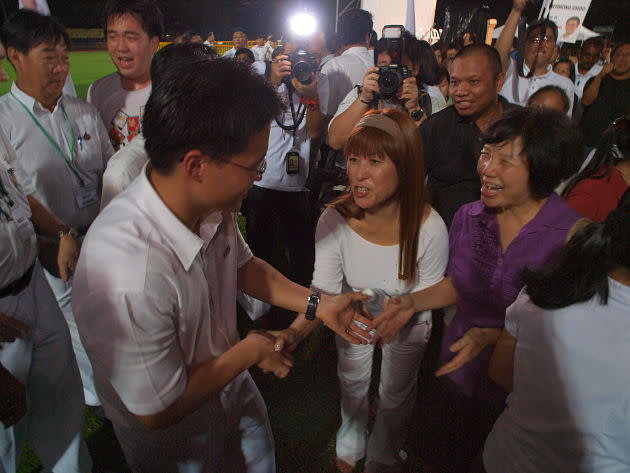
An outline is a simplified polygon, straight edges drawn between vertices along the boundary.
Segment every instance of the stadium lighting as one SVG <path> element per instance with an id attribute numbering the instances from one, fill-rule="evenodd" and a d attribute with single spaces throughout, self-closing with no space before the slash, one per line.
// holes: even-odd
<path id="1" fill-rule="evenodd" d="M 314 16 L 310 14 L 306 13 L 302 13 L 292 16 L 289 20 L 290 27 L 293 33 L 299 36 L 308 36 L 314 33 L 316 29 L 316 21 Z"/>

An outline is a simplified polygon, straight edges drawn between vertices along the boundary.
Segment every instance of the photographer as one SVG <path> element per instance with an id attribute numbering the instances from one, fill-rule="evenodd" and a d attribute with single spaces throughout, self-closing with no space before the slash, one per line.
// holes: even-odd
<path id="1" fill-rule="evenodd" d="M 309 173 L 311 140 L 322 136 L 324 128 L 324 119 L 319 107 L 318 81 L 314 71 L 317 65 L 309 63 L 309 54 L 300 55 L 300 47 L 288 55 L 284 53 L 284 49 L 278 48 L 274 53 L 270 68 L 270 81 L 286 107 L 278 119 L 272 120 L 266 158 L 267 166 L 265 173 L 250 189 L 244 209 L 248 242 L 255 255 L 264 260 L 270 262 L 277 243 L 280 239 L 288 249 L 289 278 L 298 283 L 308 285 L 312 275 L 314 256 L 314 227 L 305 184 Z M 300 71 L 310 68 L 311 73 L 302 75 Z"/>
<path id="2" fill-rule="evenodd" d="M 417 54 L 419 41 L 407 32 L 403 37 L 403 51 L 401 57 L 400 65 L 408 70 L 409 76 L 403 79 L 401 85 L 393 96 L 382 98 L 381 89 L 379 85 L 379 71 L 382 67 L 391 66 L 392 62 L 391 53 L 386 39 L 379 40 L 374 51 L 376 66 L 369 69 L 364 77 L 362 86 L 351 90 L 341 103 L 329 127 L 329 145 L 334 149 L 341 149 L 345 144 L 352 130 L 366 111 L 370 109 L 397 108 L 407 112 L 418 126 L 428 117 L 420 103 L 421 97 L 418 85 L 422 83 L 422 79 L 418 80 L 421 69 L 420 58 Z M 438 63 L 432 58 L 436 69 Z"/>

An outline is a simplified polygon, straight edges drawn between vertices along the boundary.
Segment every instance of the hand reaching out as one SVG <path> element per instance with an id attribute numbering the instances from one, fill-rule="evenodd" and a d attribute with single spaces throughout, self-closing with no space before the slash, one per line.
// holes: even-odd
<path id="1" fill-rule="evenodd" d="M 452 344 L 448 349 L 452 352 L 459 352 L 456 356 L 443 366 L 436 372 L 436 376 L 441 376 L 453 372 L 472 360 L 488 345 L 492 345 L 496 343 L 501 332 L 501 329 L 495 328 L 486 328 L 472 327 L 461 338 Z"/>
<path id="2" fill-rule="evenodd" d="M 411 297 L 407 295 L 393 297 L 386 300 L 384 306 L 384 311 L 374 321 L 374 326 L 376 333 L 373 343 L 380 346 L 390 343 L 395 339 L 399 332 L 409 321 L 416 311 L 415 311 Z"/>

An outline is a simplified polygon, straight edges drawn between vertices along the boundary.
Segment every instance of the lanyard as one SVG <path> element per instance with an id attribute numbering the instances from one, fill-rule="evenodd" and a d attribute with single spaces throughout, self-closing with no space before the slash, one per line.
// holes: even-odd
<path id="1" fill-rule="evenodd" d="M 13 207 L 15 204 L 8 193 L 5 187 L 1 177 L 0 178 L 0 196 L 1 200 L 7 204 L 9 208 Z M 11 218 L 10 214 L 0 207 L 0 215 L 5 216 L 6 220 L 10 220 Z"/>
<path id="2" fill-rule="evenodd" d="M 52 147 L 56 150 L 72 173 L 75 175 L 81 187 L 85 185 L 84 179 L 80 176 L 78 171 L 74 162 L 74 158 L 76 155 L 76 138 L 74 128 L 71 123 L 63 105 L 64 104 L 59 104 L 64 115 L 66 122 L 71 134 L 71 140 L 72 146 L 71 155 L 69 156 L 64 152 L 57 142 L 46 130 L 39 121 L 24 103 L 11 92 L 11 94 L 25 110 L 40 130 L 48 140 Z"/>

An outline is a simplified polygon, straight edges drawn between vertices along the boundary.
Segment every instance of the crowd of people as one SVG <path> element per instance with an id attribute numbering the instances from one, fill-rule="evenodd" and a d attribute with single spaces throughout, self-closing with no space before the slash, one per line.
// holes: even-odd
<path id="1" fill-rule="evenodd" d="M 153 0 L 108 0 L 103 16 L 108 51 L 116 71 L 92 83 L 85 102 L 68 89 L 70 37 L 57 19 L 23 8 L 7 19 L 0 31 L 0 59 L 6 58 L 16 73 L 10 92 L 0 98 L 0 472 L 15 473 L 27 440 L 48 472 L 95 472 L 83 435 L 84 405 L 93 406 L 111 423 L 130 470 L 137 472 L 276 472 L 274 441 L 265 403 L 248 369 L 256 367 L 279 378 L 290 376 L 295 348 L 322 324 L 335 333 L 341 421 L 335 440 L 335 468 L 340 472 L 392 473 L 408 471 L 406 447 L 411 419 L 434 437 L 436 450 L 425 457 L 426 470 L 442 473 L 573 472 L 611 473 L 630 470 L 630 392 L 623 365 L 630 350 L 630 156 L 630 42 L 584 41 L 576 61 L 559 56 L 557 26 L 547 18 L 531 23 L 516 49 L 512 41 L 527 1 L 516 0 L 496 45 L 481 44 L 471 32 L 445 46 L 431 45 L 402 30 L 398 43 L 375 36 L 370 12 L 352 8 L 339 18 L 337 35 L 316 32 L 310 39 L 259 37 L 249 50 L 245 30 L 234 29 L 233 47 L 220 57 L 214 48 L 215 37 L 187 34 L 159 50 L 165 20 Z M 438 392 L 439 427 L 413 415 L 425 386 L 417 381 L 427 347 L 441 332 L 439 359 L 430 382 Z M 238 333 L 237 302 L 251 318 L 264 320 L 271 306 L 295 314 L 281 326 Z M 376 401 L 370 395 L 375 350 L 382 350 Z M 399 81 L 390 93 L 384 77 L 393 71 Z M 238 229 L 239 211 L 245 219 L 246 239 Z M 271 264 L 284 259 L 282 273 Z"/>

